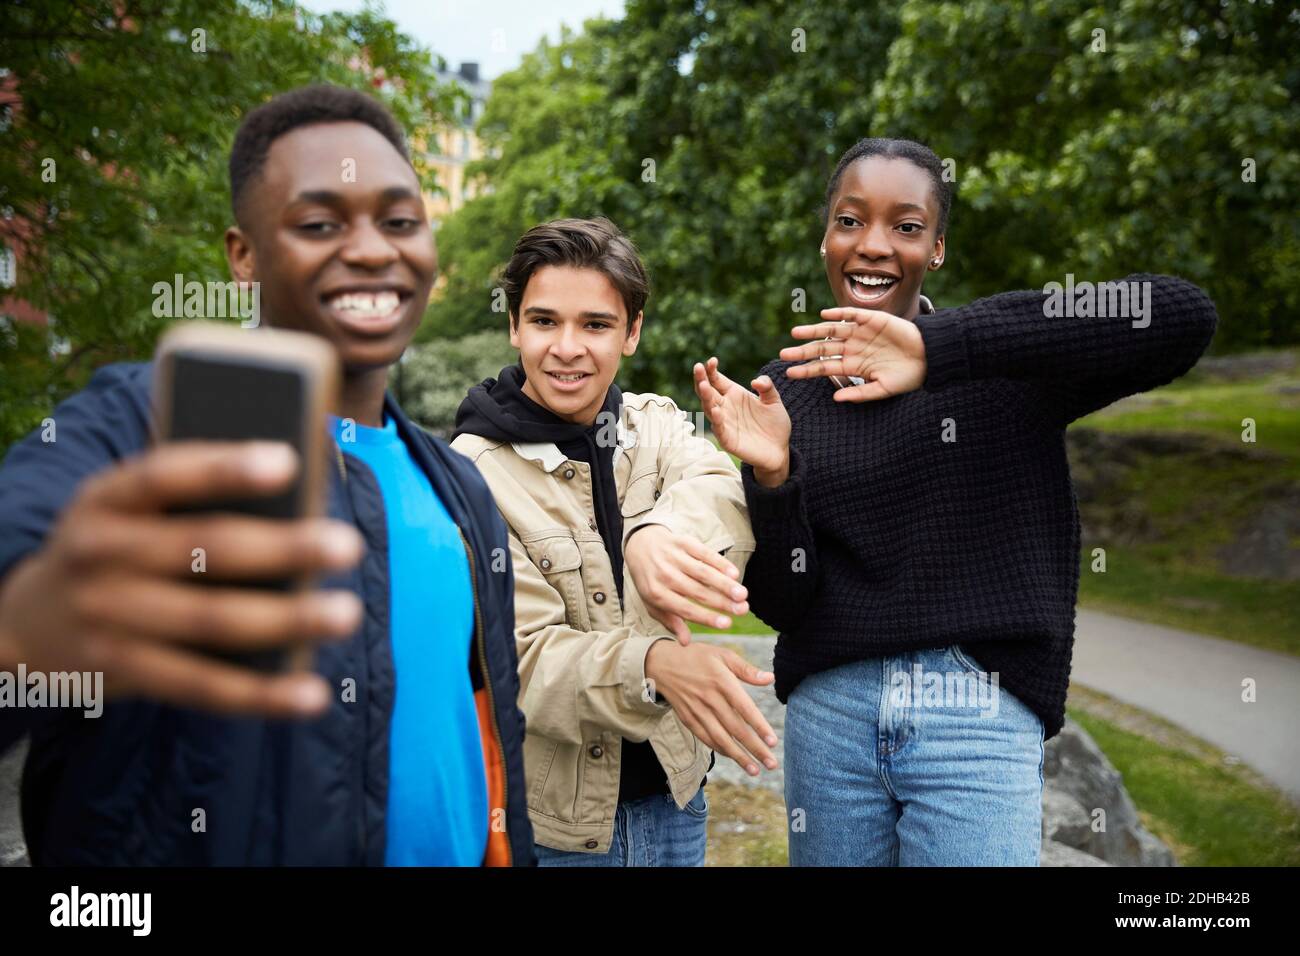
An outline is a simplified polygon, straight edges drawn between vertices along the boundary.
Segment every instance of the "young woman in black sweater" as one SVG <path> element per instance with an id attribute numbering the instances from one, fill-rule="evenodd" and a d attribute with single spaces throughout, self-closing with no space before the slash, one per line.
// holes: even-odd
<path id="1" fill-rule="evenodd" d="M 1061 730 L 1071 658 L 1080 555 L 1079 524 L 1063 436 L 1068 423 L 1121 397 L 1166 384 L 1191 369 L 1212 338 L 1218 317 L 1201 289 L 1179 278 L 1141 274 L 1094 286 L 1063 278 L 1064 289 L 1005 293 L 934 313 L 920 291 L 927 273 L 943 267 L 951 188 L 933 151 L 910 141 L 867 139 L 846 152 L 828 185 L 822 253 L 836 307 L 791 334 L 806 343 L 786 349 L 746 389 L 722 375 L 715 358 L 695 367 L 696 389 L 722 446 L 740 458 L 757 548 L 744 579 L 753 611 L 780 632 L 774 658 L 777 697 L 787 704 L 785 771 L 792 865 L 1037 865 L 1040 841 L 1043 743 Z"/>

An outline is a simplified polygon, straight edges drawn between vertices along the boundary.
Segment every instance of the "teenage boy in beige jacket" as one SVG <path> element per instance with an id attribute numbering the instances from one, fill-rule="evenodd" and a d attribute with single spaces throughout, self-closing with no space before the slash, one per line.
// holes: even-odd
<path id="1" fill-rule="evenodd" d="M 634 354 L 641 334 L 649 281 L 636 250 L 611 222 L 598 220 L 558 220 L 535 227 L 522 236 L 503 274 L 512 341 L 521 361 L 471 390 L 458 412 L 453 448 L 472 458 L 489 485 L 510 530 L 521 690 L 519 702 L 527 721 L 525 756 L 529 808 L 541 865 L 703 865 L 707 811 L 703 785 L 715 749 L 756 775 L 761 765 L 774 770 L 776 737 L 743 686 L 769 684 L 773 678 L 724 648 L 691 642 L 686 621 L 721 627 L 749 609 L 740 580 L 754 545 L 739 473 L 727 455 L 699 436 L 670 399 L 652 394 L 623 394 L 613 382 L 622 357 Z"/>

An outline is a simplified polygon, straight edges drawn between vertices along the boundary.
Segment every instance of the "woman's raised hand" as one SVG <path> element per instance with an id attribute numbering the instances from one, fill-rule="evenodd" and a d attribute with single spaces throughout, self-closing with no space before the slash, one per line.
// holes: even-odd
<path id="1" fill-rule="evenodd" d="M 807 363 L 787 368 L 786 373 L 789 378 L 808 378 L 820 376 L 856 376 L 864 379 L 864 384 L 838 389 L 833 396 L 836 401 L 860 402 L 883 399 L 918 389 L 925 381 L 927 366 L 924 342 L 918 327 L 911 321 L 883 312 L 850 307 L 823 309 L 820 314 L 826 321 L 817 324 L 796 326 L 791 331 L 793 338 L 818 340 L 806 345 L 783 348 L 779 354 L 782 360 Z"/>
<path id="2" fill-rule="evenodd" d="M 717 357 L 711 357 L 706 364 L 696 363 L 694 367 L 695 388 L 715 435 L 725 450 L 753 466 L 756 478 L 765 485 L 782 484 L 788 474 L 791 420 L 770 377 L 760 376 L 752 381 L 756 394 L 733 382 L 719 371 Z"/>

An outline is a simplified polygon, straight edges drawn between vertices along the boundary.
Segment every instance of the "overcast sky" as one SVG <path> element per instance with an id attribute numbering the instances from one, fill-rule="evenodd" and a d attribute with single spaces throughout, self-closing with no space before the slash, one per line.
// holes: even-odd
<path id="1" fill-rule="evenodd" d="M 483 77 L 491 79 L 517 66 L 524 54 L 532 50 L 543 36 L 558 38 L 562 22 L 577 31 L 586 19 L 603 15 L 612 18 L 621 17 L 624 5 L 623 0 L 454 0 L 385 0 L 384 5 L 388 17 L 396 22 L 399 28 L 422 45 L 443 56 L 453 71 L 463 61 L 477 61 Z M 304 5 L 317 12 L 342 11 L 356 12 L 364 7 L 364 0 L 304 0 Z"/>

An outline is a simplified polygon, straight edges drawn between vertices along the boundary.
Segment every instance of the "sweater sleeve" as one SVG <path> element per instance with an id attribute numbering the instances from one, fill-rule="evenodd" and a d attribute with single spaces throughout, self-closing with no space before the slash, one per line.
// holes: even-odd
<path id="1" fill-rule="evenodd" d="M 1054 420 L 1061 426 L 1126 396 L 1162 386 L 1190 371 L 1210 343 L 1218 323 L 1214 304 L 1200 288 L 1182 278 L 1137 273 L 1117 282 L 1094 284 L 1090 302 L 1067 302 L 1063 291 L 1055 293 L 1034 290 L 1003 293 L 916 319 L 925 344 L 928 369 L 925 388 L 933 391 L 966 380 L 997 378 L 1025 381 L 1035 385 Z"/>
<path id="2" fill-rule="evenodd" d="M 796 446 L 790 447 L 790 469 L 788 479 L 780 486 L 769 488 L 757 483 L 752 466 L 746 463 L 741 468 L 744 491 L 757 547 L 747 564 L 744 580 L 751 609 L 760 619 L 782 632 L 794 632 L 812 602 L 818 578 L 818 564 L 814 536 L 806 514 L 803 495 L 806 478 L 806 466 Z"/>

